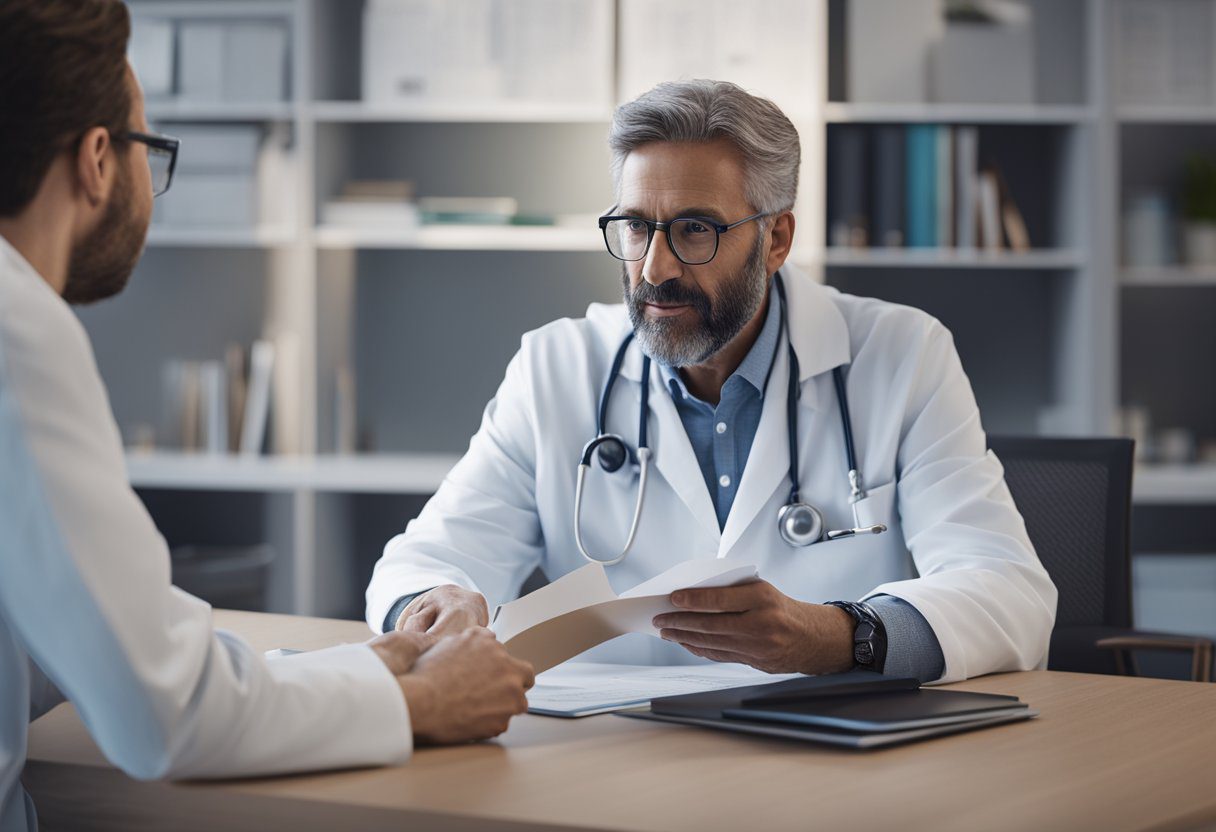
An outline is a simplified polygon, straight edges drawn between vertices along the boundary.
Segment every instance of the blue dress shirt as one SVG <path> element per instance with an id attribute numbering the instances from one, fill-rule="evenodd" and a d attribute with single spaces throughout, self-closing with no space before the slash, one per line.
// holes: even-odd
<path id="1" fill-rule="evenodd" d="M 677 369 L 661 365 L 661 371 L 691 443 L 713 502 L 720 528 L 724 528 L 761 418 L 765 390 L 781 335 L 780 299 L 776 292 L 770 290 L 765 321 L 753 346 L 735 371 L 724 384 L 716 407 L 691 395 Z M 913 606 L 893 596 L 881 595 L 867 601 L 882 620 L 888 642 L 884 671 L 886 675 L 915 677 L 926 683 L 938 678 L 944 673 L 944 658 L 938 641 L 930 625 Z"/>

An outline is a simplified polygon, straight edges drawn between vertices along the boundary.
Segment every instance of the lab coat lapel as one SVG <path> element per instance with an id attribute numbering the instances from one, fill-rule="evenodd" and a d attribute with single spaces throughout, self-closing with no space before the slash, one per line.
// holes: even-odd
<path id="1" fill-rule="evenodd" d="M 802 445 L 810 432 L 811 420 L 820 416 L 821 404 L 815 377 L 850 361 L 849 333 L 846 322 L 829 295 L 830 290 L 790 267 L 782 267 L 789 308 L 790 340 L 799 359 L 799 399 L 797 409 L 800 465 L 804 468 L 808 455 Z M 769 502 L 777 488 L 790 489 L 787 404 L 789 377 L 789 359 L 784 337 L 767 383 L 761 418 L 720 543 L 719 556 L 726 557 Z M 809 472 L 800 469 L 800 478 L 806 482 Z M 776 515 L 770 520 L 775 534 Z"/>

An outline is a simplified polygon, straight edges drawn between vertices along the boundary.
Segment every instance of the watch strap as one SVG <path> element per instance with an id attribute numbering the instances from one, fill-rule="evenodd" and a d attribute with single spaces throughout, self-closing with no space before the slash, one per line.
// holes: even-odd
<path id="1" fill-rule="evenodd" d="M 849 613 L 855 620 L 854 639 L 854 662 L 857 667 L 882 672 L 885 662 L 887 647 L 887 635 L 881 618 L 871 606 L 863 602 L 841 601 L 830 601 L 827 605 L 839 607 Z"/>

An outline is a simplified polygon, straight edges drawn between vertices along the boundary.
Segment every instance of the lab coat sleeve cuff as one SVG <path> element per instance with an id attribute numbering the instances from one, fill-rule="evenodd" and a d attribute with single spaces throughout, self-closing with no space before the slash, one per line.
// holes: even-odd
<path id="1" fill-rule="evenodd" d="M 884 675 L 896 677 L 915 678 L 924 683 L 935 681 L 943 675 L 945 662 L 943 653 L 936 635 L 926 619 L 915 607 L 903 600 L 889 595 L 879 595 L 870 598 L 866 601 L 883 622 L 887 637 L 887 651 L 883 671 Z"/>
<path id="2" fill-rule="evenodd" d="M 333 742 L 350 750 L 352 759 L 372 764 L 393 765 L 404 763 L 412 755 L 413 739 L 409 710 L 402 690 L 396 678 L 370 646 L 362 643 L 343 645 L 269 660 L 272 674 L 297 680 L 307 676 L 312 683 L 324 678 L 345 689 L 320 698 L 330 701 L 329 712 L 342 711 Z"/>

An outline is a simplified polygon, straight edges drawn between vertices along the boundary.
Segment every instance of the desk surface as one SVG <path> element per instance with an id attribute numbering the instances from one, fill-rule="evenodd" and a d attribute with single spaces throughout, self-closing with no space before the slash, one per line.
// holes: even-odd
<path id="1" fill-rule="evenodd" d="M 1216 685 L 1048 672 L 993 675 L 954 686 L 960 689 L 1015 694 L 1042 712 L 1037 720 L 886 750 L 858 752 L 602 716 L 570 721 L 524 716 L 494 743 L 419 750 L 404 767 L 213 783 L 139 783 L 108 766 L 68 705 L 32 725 L 25 783 L 37 803 L 44 830 L 63 829 L 429 829 L 768 830 L 821 828 L 946 829 L 1182 829 L 1216 827 Z M 217 611 L 216 624 L 239 633 L 260 649 L 284 646 L 313 649 L 368 637 L 363 623 Z"/>

